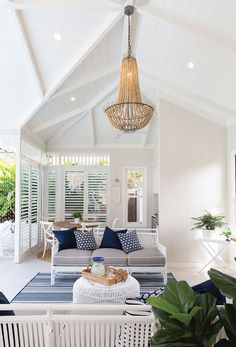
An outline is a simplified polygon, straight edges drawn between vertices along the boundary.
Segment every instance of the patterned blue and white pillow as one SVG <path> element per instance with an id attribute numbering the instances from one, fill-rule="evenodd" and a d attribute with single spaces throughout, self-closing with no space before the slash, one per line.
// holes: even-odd
<path id="1" fill-rule="evenodd" d="M 74 232 L 76 241 L 77 249 L 84 250 L 93 250 L 97 249 L 97 245 L 95 240 L 93 230 L 82 231 L 76 230 Z"/>
<path id="2" fill-rule="evenodd" d="M 141 347 L 149 345 L 151 337 L 152 329 L 152 325 L 146 325 L 144 332 L 141 328 L 142 328 L 140 323 L 131 322 L 133 323 L 126 323 L 123 325 L 121 327 L 120 333 L 115 345 L 117 347 L 121 347 L 125 346 L 130 347 L 136 346 Z M 123 315 L 128 316 L 133 316 L 140 317 L 151 316 L 152 314 L 151 309 L 136 298 L 127 298 L 125 302 L 126 305 L 131 305 L 130 310 L 123 311 Z M 132 305 L 141 305 L 144 309 L 141 311 L 132 309 Z"/>
<path id="3" fill-rule="evenodd" d="M 157 297 L 161 296 L 164 292 L 164 287 L 157 289 L 153 291 L 144 293 L 139 295 L 139 296 L 136 297 L 136 299 L 145 304 L 147 304 L 147 302 L 148 298 L 153 297 Z"/>
<path id="4" fill-rule="evenodd" d="M 123 251 L 127 254 L 134 251 L 140 250 L 143 248 L 140 243 L 136 232 L 137 231 L 133 230 L 125 233 L 117 233 L 122 246 Z"/>

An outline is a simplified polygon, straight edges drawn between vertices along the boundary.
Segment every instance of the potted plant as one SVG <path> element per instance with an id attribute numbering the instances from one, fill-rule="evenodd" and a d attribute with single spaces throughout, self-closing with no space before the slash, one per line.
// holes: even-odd
<path id="1" fill-rule="evenodd" d="M 230 241 L 230 237 L 232 236 L 232 232 L 230 228 L 228 228 L 228 229 L 224 231 L 219 235 L 224 236 L 225 236 L 226 240 L 225 238 L 226 241 Z"/>
<path id="2" fill-rule="evenodd" d="M 80 223 L 82 221 L 83 217 L 83 215 L 81 211 L 77 211 L 72 214 L 72 215 L 74 218 L 74 222 L 76 223 Z"/>
<path id="3" fill-rule="evenodd" d="M 202 216 L 196 217 L 191 217 L 195 222 L 193 227 L 192 230 L 196 230 L 201 229 L 202 231 L 202 236 L 208 238 L 212 236 L 212 231 L 215 231 L 216 228 L 221 228 L 225 225 L 224 218 L 225 220 L 225 216 L 223 215 L 213 215 L 209 212 L 205 210 L 205 212 Z"/>
<path id="4" fill-rule="evenodd" d="M 152 306 L 152 311 L 157 318 L 160 324 L 160 329 L 153 335 L 151 342 L 151 347 L 171 347 L 175 346 L 198 347 L 212 347 L 222 326 L 222 322 L 218 318 L 218 310 L 216 304 L 216 298 L 209 294 L 210 293 L 200 294 L 195 293 L 185 281 L 181 281 L 177 282 L 169 282 L 166 286 L 164 292 L 163 297 L 154 298 L 150 298 L 146 301 Z"/>
<path id="5" fill-rule="evenodd" d="M 208 273 L 212 281 L 225 297 L 227 297 L 232 302 L 227 302 L 224 306 L 220 308 L 219 317 L 220 321 L 224 328 L 225 332 L 227 336 L 227 339 L 223 338 L 214 346 L 221 347 L 236 347 L 236 278 L 233 277 L 214 269 L 209 269 Z"/>
<path id="6" fill-rule="evenodd" d="M 151 347 L 169 347 L 178 346 L 195 347 L 236 347 L 236 278 L 233 277 L 211 268 L 208 273 L 210 278 L 214 284 L 230 302 L 226 302 L 223 306 L 216 307 L 216 298 L 209 293 L 199 294 L 194 293 L 193 291 L 185 281 L 174 282 L 170 282 L 166 285 L 163 296 L 164 297 L 150 298 L 146 301 L 152 306 L 153 313 L 158 318 L 160 325 L 160 329 L 153 335 L 151 343 Z"/>

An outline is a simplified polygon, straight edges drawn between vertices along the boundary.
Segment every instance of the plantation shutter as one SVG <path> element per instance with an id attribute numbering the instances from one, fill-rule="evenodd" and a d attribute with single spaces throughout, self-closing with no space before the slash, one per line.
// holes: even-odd
<path id="1" fill-rule="evenodd" d="M 22 161 L 21 164 L 21 226 L 20 241 L 20 245 L 21 253 L 23 253 L 29 249 L 30 247 L 30 231 L 29 216 L 29 212 L 30 206 L 29 208 L 30 198 L 29 200 L 30 194 L 30 165 L 27 161 Z"/>
<path id="2" fill-rule="evenodd" d="M 39 221 L 41 217 L 40 190 L 40 166 L 37 164 L 33 164 L 26 160 L 22 160 L 21 165 L 21 218 L 20 241 L 20 249 L 21 255 L 39 243 Z"/>
<path id="3" fill-rule="evenodd" d="M 98 220 L 102 222 L 106 222 L 107 216 L 107 191 L 108 177 L 107 171 L 104 171 L 96 170 L 88 173 L 88 215 L 91 216 L 96 216 Z"/>
<path id="4" fill-rule="evenodd" d="M 54 169 L 48 169 L 48 217 L 49 221 L 54 221 L 54 220 L 56 217 L 56 170 Z"/>
<path id="5" fill-rule="evenodd" d="M 65 198 L 65 219 L 70 219 L 74 218 L 72 216 L 73 212 L 79 211 L 84 212 L 84 183 L 83 181 L 79 189 L 74 189 L 69 186 L 68 175 L 76 173 L 83 175 L 83 171 L 76 170 L 65 170 L 64 183 L 65 192 L 64 190 Z"/>
<path id="6" fill-rule="evenodd" d="M 31 221 L 31 247 L 33 247 L 38 244 L 39 238 L 39 222 L 40 208 L 39 179 L 40 176 L 39 167 L 35 166 L 32 166 L 31 173 L 31 209 L 30 213 Z"/>

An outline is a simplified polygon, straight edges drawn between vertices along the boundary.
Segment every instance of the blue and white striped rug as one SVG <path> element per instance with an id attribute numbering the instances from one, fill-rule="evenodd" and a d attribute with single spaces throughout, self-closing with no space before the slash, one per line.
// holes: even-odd
<path id="1" fill-rule="evenodd" d="M 56 282 L 55 286 L 51 286 L 50 281 L 50 273 L 38 273 L 15 297 L 12 301 L 12 303 L 38 303 L 42 302 L 47 303 L 65 303 L 72 302 L 72 290 L 74 282 L 80 277 L 80 275 L 70 274 L 62 274 L 56 277 Z M 140 282 L 141 294 L 151 292 L 157 289 L 164 287 L 163 278 L 162 274 L 142 274 L 138 273 L 132 275 Z M 174 276 L 170 273 L 168 273 L 168 281 L 172 281 L 175 280 Z"/>

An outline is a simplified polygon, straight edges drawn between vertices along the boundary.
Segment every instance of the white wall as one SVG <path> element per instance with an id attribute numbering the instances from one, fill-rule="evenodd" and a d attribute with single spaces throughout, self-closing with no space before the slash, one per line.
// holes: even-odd
<path id="1" fill-rule="evenodd" d="M 228 216 L 229 224 L 233 232 L 235 236 L 236 234 L 236 206 L 235 183 L 235 166 L 236 144 L 236 124 L 235 124 L 227 128 L 227 148 L 228 170 Z M 235 271 L 236 269 L 236 264 L 234 260 L 234 258 L 236 254 L 236 243 L 231 243 L 231 244 L 229 256 L 229 261 L 232 265 L 234 269 Z"/>
<path id="2" fill-rule="evenodd" d="M 195 240 L 193 231 L 191 231 L 192 223 L 191 216 L 198 216 L 202 214 L 205 209 L 214 212 L 227 213 L 226 168 L 226 128 L 211 122 L 166 101 L 160 99 L 160 119 L 159 123 L 160 145 L 160 240 L 168 247 L 168 260 L 172 263 L 199 263 L 203 262 L 206 255 L 198 241 Z"/>

